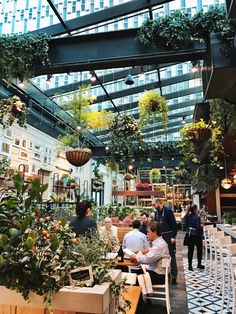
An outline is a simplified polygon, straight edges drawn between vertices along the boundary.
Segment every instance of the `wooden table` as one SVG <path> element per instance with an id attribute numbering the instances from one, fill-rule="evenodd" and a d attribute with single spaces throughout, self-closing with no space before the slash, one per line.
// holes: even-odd
<path id="1" fill-rule="evenodd" d="M 133 262 L 129 259 L 124 259 L 124 262 L 119 262 L 116 258 L 115 262 L 116 266 L 137 266 L 138 264 L 137 262 Z"/>
<path id="2" fill-rule="evenodd" d="M 126 291 L 124 291 L 122 292 L 122 296 L 130 301 L 131 301 L 131 306 L 130 310 L 126 311 L 126 314 L 135 314 L 137 309 L 138 304 L 141 293 L 141 287 L 137 286 L 126 286 Z"/>

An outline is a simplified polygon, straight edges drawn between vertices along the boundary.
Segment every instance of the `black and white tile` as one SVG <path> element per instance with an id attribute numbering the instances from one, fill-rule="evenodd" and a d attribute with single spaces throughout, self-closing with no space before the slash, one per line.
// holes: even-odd
<path id="1" fill-rule="evenodd" d="M 213 274 L 210 282 L 206 271 L 197 269 L 197 260 L 193 260 L 193 271 L 188 271 L 188 263 L 187 258 L 183 258 L 184 265 L 184 269 L 186 285 L 189 314 L 199 314 L 204 313 L 208 314 L 215 313 L 220 313 L 221 307 L 221 294 L 219 287 L 214 295 L 214 285 Z M 227 309 L 227 301 L 226 299 L 224 306 L 223 314 L 227 314 L 231 313 L 232 309 L 231 304 L 229 305 L 229 309 Z"/>

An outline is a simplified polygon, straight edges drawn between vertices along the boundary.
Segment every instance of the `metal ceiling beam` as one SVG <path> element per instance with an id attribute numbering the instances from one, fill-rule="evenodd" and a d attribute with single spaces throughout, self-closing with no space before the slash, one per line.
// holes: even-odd
<path id="1" fill-rule="evenodd" d="M 112 93 L 112 99 L 114 99 L 123 97 L 133 94 L 131 95 L 137 94 L 144 91 L 145 90 L 155 89 L 179 83 L 200 77 L 200 73 L 199 72 L 196 76 L 196 73 L 189 73 L 170 78 L 164 79 L 161 82 L 157 80 L 157 81 L 146 84 L 144 82 L 144 84 L 132 87 L 115 92 Z M 97 98 L 93 103 L 93 104 L 103 102 L 107 100 L 105 95 L 102 95 L 97 97 Z"/>
<path id="2" fill-rule="evenodd" d="M 87 79 L 80 82 L 73 83 L 52 88 L 45 90 L 45 94 L 50 97 L 55 95 L 67 93 L 71 92 L 75 90 L 81 85 L 87 85 L 91 84 L 91 80 Z M 102 82 L 103 84 L 114 81 L 122 79 L 126 76 L 129 70 L 125 69 L 126 70 L 116 71 L 116 72 L 105 75 L 102 78 Z M 157 69 L 161 69 L 167 67 L 178 64 L 179 63 L 163 63 L 165 64 L 153 65 L 152 65 L 144 67 L 145 72 L 148 76 L 148 72 L 150 72 Z M 139 68 L 141 67 L 130 68 L 130 74 L 134 76 L 139 74 L 141 69 Z M 97 82 L 92 82 L 92 86 L 94 87 L 99 85 L 99 83 Z"/>
<path id="3" fill-rule="evenodd" d="M 70 31 L 67 25 L 63 19 L 62 18 L 58 11 L 54 5 L 54 4 L 51 0 L 47 0 L 48 3 L 59 20 L 64 29 L 64 32 L 66 32 L 70 35 L 71 35 Z"/>
<path id="4" fill-rule="evenodd" d="M 117 18 L 131 14 L 151 7 L 160 5 L 174 0 L 134 0 L 105 9 L 76 18 L 67 21 L 67 26 L 68 30 L 65 31 L 64 26 L 59 23 L 31 32 L 33 34 L 37 34 L 42 32 L 47 34 L 51 36 L 56 36 L 61 35 L 69 31 L 72 32 L 81 29 L 86 28 L 90 26 L 98 24 Z"/>
<path id="5" fill-rule="evenodd" d="M 182 62 L 192 60 L 200 60 L 205 58 L 206 46 L 202 43 L 196 42 L 192 49 L 177 50 L 173 51 L 168 50 L 164 47 L 150 48 L 144 47 L 137 39 L 137 33 L 139 29 L 130 29 L 126 30 L 116 31 L 111 32 L 90 34 L 88 35 L 57 38 L 51 39 L 49 43 L 49 55 L 51 62 L 50 66 L 39 66 L 36 70 L 36 76 L 41 75 L 59 73 L 67 73 L 69 72 L 115 68 L 142 65 L 178 62 Z"/>

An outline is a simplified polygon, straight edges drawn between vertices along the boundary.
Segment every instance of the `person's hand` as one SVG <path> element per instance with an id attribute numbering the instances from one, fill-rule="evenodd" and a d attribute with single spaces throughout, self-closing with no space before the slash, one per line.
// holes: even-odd
<path id="1" fill-rule="evenodd" d="M 174 244 L 176 243 L 176 239 L 175 238 L 171 238 L 171 243 Z"/>
<path id="2" fill-rule="evenodd" d="M 136 259 L 136 255 L 134 254 L 133 253 L 130 257 L 131 262 L 136 262 L 137 260 Z"/>
<path id="3" fill-rule="evenodd" d="M 149 252 L 149 248 L 145 248 L 140 250 L 142 254 L 145 254 Z"/>

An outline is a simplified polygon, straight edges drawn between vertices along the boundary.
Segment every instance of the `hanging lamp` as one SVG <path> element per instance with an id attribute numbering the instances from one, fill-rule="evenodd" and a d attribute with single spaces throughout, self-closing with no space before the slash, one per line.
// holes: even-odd
<path id="1" fill-rule="evenodd" d="M 225 164 L 225 177 L 221 182 L 221 186 L 225 189 L 230 189 L 232 185 L 232 182 L 230 178 L 228 177 L 227 176 L 226 160 L 226 159 L 224 160 Z"/>

